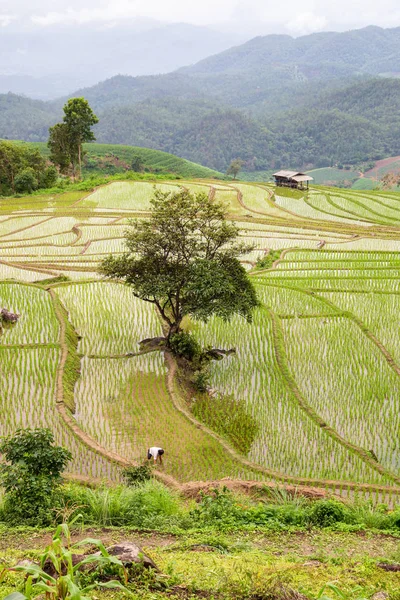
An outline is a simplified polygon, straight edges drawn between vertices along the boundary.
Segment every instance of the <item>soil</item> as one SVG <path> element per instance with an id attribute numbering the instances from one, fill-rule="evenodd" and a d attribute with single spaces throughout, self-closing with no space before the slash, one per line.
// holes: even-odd
<path id="1" fill-rule="evenodd" d="M 376 162 L 374 167 L 364 173 L 364 177 L 378 179 L 379 175 L 379 170 L 392 164 L 400 161 L 400 156 L 396 156 L 394 157 L 390 157 L 380 160 Z M 400 168 L 395 168 L 396 173 Z"/>

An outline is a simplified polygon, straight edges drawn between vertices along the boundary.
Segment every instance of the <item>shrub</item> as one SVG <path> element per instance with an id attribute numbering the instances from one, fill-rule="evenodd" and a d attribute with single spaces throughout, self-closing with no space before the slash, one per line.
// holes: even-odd
<path id="1" fill-rule="evenodd" d="M 0 452 L 8 463 L 0 466 L 1 481 L 6 493 L 4 505 L 4 518 L 12 524 L 19 524 L 23 522 L 30 525 L 48 525 L 52 520 L 52 511 L 55 504 L 56 491 L 61 481 L 61 474 L 72 456 L 68 450 L 58 446 L 54 446 L 54 438 L 51 430 L 38 428 L 32 430 L 28 429 L 24 430 L 20 429 L 13 436 L 4 439 L 0 446 Z"/>
<path id="2" fill-rule="evenodd" d="M 14 183 L 15 191 L 21 193 L 31 193 L 39 187 L 39 183 L 34 171 L 31 167 L 27 167 L 20 172 L 15 178 Z"/>
<path id="3" fill-rule="evenodd" d="M 346 521 L 347 511 L 345 506 L 339 502 L 334 500 L 322 500 L 315 502 L 310 514 L 311 523 L 320 527 L 328 527 L 337 523 Z"/>
<path id="4" fill-rule="evenodd" d="M 183 357 L 187 360 L 191 362 L 199 359 L 202 353 L 202 349 L 200 345 L 196 339 L 190 334 L 185 332 L 180 332 L 171 336 L 170 341 L 170 346 L 172 351 L 177 355 Z"/>
<path id="5" fill-rule="evenodd" d="M 56 184 L 58 180 L 58 172 L 55 166 L 51 165 L 45 169 L 40 181 L 40 187 L 49 188 L 51 188 L 56 185 Z"/>
<path id="6" fill-rule="evenodd" d="M 201 500 L 197 507 L 191 513 L 192 517 L 202 525 L 216 524 L 220 525 L 232 525 L 237 523 L 242 520 L 243 513 L 238 505 L 234 496 L 225 486 L 222 490 L 216 489 L 207 494 L 201 492 Z"/>
<path id="7" fill-rule="evenodd" d="M 203 393 L 207 392 L 209 386 L 210 380 L 210 376 L 208 368 L 203 368 L 194 372 L 194 374 L 192 378 L 192 382 L 194 386 L 197 391 Z"/>
<path id="8" fill-rule="evenodd" d="M 152 475 L 152 468 L 150 464 L 146 463 L 139 466 L 128 467 L 123 470 L 122 474 L 128 486 L 134 487 L 138 486 L 151 479 Z"/>

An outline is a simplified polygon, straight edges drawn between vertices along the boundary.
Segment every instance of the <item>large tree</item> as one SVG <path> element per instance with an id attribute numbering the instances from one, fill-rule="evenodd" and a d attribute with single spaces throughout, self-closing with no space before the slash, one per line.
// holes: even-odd
<path id="1" fill-rule="evenodd" d="M 63 108 L 64 112 L 63 122 L 57 124 L 49 129 L 49 138 L 48 145 L 51 151 L 51 158 L 54 163 L 58 165 L 61 171 L 65 173 L 71 167 L 73 177 L 81 176 L 83 153 L 83 144 L 89 142 L 94 141 L 95 137 L 92 131 L 92 126 L 98 123 L 98 119 L 89 105 L 88 101 L 82 97 L 69 99 Z"/>
<path id="2" fill-rule="evenodd" d="M 110 256 L 102 263 L 101 272 L 108 277 L 123 279 L 135 296 L 155 305 L 167 328 L 168 343 L 172 334 L 179 332 L 183 317 L 187 314 L 206 322 L 213 314 L 228 320 L 236 313 L 250 321 L 253 309 L 258 305 L 255 290 L 237 256 L 249 249 L 238 241 L 238 230 L 234 224 L 227 221 L 223 205 L 212 201 L 203 193 L 192 195 L 187 189 L 173 193 L 155 192 L 152 202 L 152 213 L 148 220 L 132 222 L 131 228 L 126 234 L 127 253 L 117 258 Z"/>

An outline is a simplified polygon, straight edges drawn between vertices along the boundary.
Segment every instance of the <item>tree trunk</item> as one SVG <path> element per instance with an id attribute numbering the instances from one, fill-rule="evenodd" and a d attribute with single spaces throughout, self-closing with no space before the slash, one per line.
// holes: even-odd
<path id="1" fill-rule="evenodd" d="M 82 147 L 81 143 L 79 143 L 78 148 L 78 152 L 79 170 L 79 179 L 81 179 L 81 170 L 82 172 L 81 165 L 81 151 Z"/>
<path id="2" fill-rule="evenodd" d="M 169 329 L 167 337 L 167 343 L 169 346 L 170 342 L 170 338 L 177 333 L 178 333 L 181 331 L 180 326 L 181 320 L 179 320 L 179 322 L 172 323 Z"/>

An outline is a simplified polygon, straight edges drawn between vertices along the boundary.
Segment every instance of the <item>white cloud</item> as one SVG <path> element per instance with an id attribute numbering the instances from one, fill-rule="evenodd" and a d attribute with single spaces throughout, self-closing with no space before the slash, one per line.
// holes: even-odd
<path id="1" fill-rule="evenodd" d="M 246 30 L 261 34 L 286 32 L 296 36 L 321 30 L 346 30 L 371 24 L 387 27 L 395 27 L 400 25 L 400 12 L 398 0 L 344 0 L 337 0 L 329 3 L 325 0 L 283 0 L 278 3 L 274 0 L 203 0 L 199 2 L 188 0 L 12 0 L 15 12 L 19 12 L 38 26 L 50 26 L 58 24 L 101 24 L 118 23 L 137 18 L 148 18 L 166 22 L 184 22 L 202 25 L 225 26 L 242 33 Z M 0 0 L 0 13 L 6 13 L 11 0 Z"/>
<path id="2" fill-rule="evenodd" d="M 204 24 L 209 23 L 211 13 L 216 22 L 222 20 L 229 12 L 233 0 L 205 0 L 201 3 L 187 2 L 179 0 L 126 0 L 115 0 L 100 6 L 87 6 L 87 1 L 85 6 L 69 7 L 63 10 L 49 12 L 42 14 L 35 14 L 30 18 L 36 25 L 47 26 L 57 24 L 82 24 L 94 22 L 104 22 L 145 17 L 170 22 L 189 22 L 197 24 Z"/>
<path id="3" fill-rule="evenodd" d="M 13 21 L 17 19 L 17 17 L 16 15 L 4 14 L 0 14 L 0 27 L 6 27 Z"/>
<path id="4" fill-rule="evenodd" d="M 288 21 L 285 26 L 289 32 L 295 35 L 302 35 L 311 33 L 323 30 L 327 26 L 328 22 L 327 17 L 317 15 L 312 12 L 305 12 L 298 14 Z"/>

